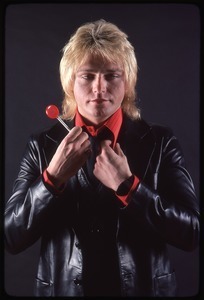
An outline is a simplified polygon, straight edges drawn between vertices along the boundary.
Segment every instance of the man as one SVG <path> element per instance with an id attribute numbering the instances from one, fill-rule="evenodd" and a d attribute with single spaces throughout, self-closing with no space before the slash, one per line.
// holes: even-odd
<path id="1" fill-rule="evenodd" d="M 95 22 L 84 24 L 78 29 L 65 46 L 60 64 L 60 73 L 64 96 L 62 107 L 62 116 L 72 130 L 68 133 L 60 123 L 48 130 L 30 138 L 21 163 L 19 174 L 15 182 L 12 196 L 7 202 L 5 212 L 5 233 L 7 249 L 12 253 L 19 253 L 41 238 L 41 249 L 36 282 L 36 296 L 175 296 L 177 288 L 175 274 L 167 253 L 167 243 L 186 251 L 194 250 L 198 244 L 199 228 L 199 215 L 197 201 L 192 181 L 185 167 L 183 155 L 177 140 L 170 129 L 146 123 L 140 116 L 140 112 L 135 104 L 135 89 L 137 78 L 137 63 L 133 47 L 128 40 L 126 34 L 113 24 L 100 20 Z"/>

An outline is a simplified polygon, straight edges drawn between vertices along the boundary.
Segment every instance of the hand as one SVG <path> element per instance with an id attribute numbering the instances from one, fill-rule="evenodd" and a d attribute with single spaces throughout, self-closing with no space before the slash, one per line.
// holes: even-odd
<path id="1" fill-rule="evenodd" d="M 64 183 L 72 176 L 76 174 L 80 167 L 84 164 L 87 159 L 89 155 L 91 150 L 89 138 L 87 133 L 83 132 L 81 127 L 76 126 L 67 134 L 58 147 L 47 169 L 47 173 L 52 181 L 58 188 Z"/>
<path id="2" fill-rule="evenodd" d="M 96 177 L 106 186 L 116 191 L 121 183 L 132 175 L 125 155 L 120 147 L 120 146 L 117 142 L 115 149 L 113 150 L 110 146 L 111 142 L 108 140 L 101 142 L 101 153 L 97 156 L 96 161 L 93 172 Z"/>

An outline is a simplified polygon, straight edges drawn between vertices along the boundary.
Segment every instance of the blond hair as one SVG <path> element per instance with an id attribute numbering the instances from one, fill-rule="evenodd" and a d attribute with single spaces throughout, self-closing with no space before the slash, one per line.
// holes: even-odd
<path id="1" fill-rule="evenodd" d="M 136 97 L 136 93 L 135 89 L 137 78 L 137 70 L 138 72 L 137 62 L 133 47 L 126 37 L 128 36 L 115 25 L 102 19 L 94 22 L 86 23 L 77 29 L 63 49 L 62 48 L 63 54 L 60 63 L 60 77 L 62 86 L 64 93 L 64 98 L 62 104 L 62 117 L 65 119 L 73 119 L 76 111 L 77 107 L 73 91 L 75 76 L 77 70 L 85 61 L 89 55 L 100 57 L 106 61 L 118 64 L 123 68 L 125 76 L 126 88 L 124 98 L 121 105 L 122 109 L 130 118 L 135 119 L 140 118 L 140 112 L 135 103 Z"/>

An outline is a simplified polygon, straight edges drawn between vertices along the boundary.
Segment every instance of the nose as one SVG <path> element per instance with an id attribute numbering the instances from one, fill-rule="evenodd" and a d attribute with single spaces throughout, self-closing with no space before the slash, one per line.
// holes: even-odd
<path id="1" fill-rule="evenodd" d="M 96 76 L 94 81 L 93 84 L 93 92 L 97 94 L 103 93 L 107 90 L 106 89 L 107 84 L 105 79 L 101 74 Z"/>

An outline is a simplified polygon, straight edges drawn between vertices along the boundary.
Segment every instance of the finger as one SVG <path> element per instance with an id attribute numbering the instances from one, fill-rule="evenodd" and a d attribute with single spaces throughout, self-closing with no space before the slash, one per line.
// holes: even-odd
<path id="1" fill-rule="evenodd" d="M 73 142 L 82 132 L 82 128 L 79 126 L 75 126 L 75 128 L 74 126 L 66 136 L 65 138 L 67 142 Z"/>
<path id="2" fill-rule="evenodd" d="M 82 146 L 85 141 L 90 144 L 90 142 L 88 134 L 86 132 L 82 132 L 75 138 L 74 143 L 77 143 Z"/>
<path id="3" fill-rule="evenodd" d="M 125 155 L 121 148 L 119 143 L 116 143 L 115 148 L 114 149 L 116 154 L 122 157 L 123 156 Z"/>
<path id="4" fill-rule="evenodd" d="M 91 144 L 89 139 L 87 139 L 81 144 L 81 148 L 83 152 L 91 152 Z"/>
<path id="5" fill-rule="evenodd" d="M 112 142 L 109 140 L 105 140 L 101 142 L 101 156 L 104 157 L 108 157 L 106 158 L 113 160 L 116 155 L 115 151 L 113 150 L 111 146 Z"/>
<path id="6" fill-rule="evenodd" d="M 101 149 L 105 149 L 112 148 L 110 147 L 112 142 L 109 140 L 104 140 L 102 141 L 101 142 Z"/>

